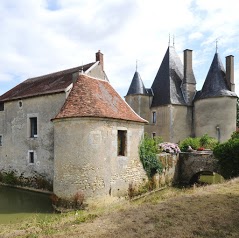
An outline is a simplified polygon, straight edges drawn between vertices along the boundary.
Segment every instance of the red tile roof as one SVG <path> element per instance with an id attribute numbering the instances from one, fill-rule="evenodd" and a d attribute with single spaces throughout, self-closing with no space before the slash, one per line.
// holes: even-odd
<path id="1" fill-rule="evenodd" d="M 81 117 L 91 117 L 110 118 L 123 120 L 140 122 L 144 123 L 148 121 L 143 119 L 134 112 L 130 107 L 120 96 L 112 87 L 107 81 L 95 79 L 90 77 L 86 75 L 81 74 L 75 83 L 64 105 L 58 115 L 54 119 L 66 118 Z"/>
<path id="2" fill-rule="evenodd" d="M 61 92 L 65 90 L 72 82 L 72 74 L 78 72 L 82 70 L 82 66 L 84 72 L 90 68 L 95 62 L 93 62 L 85 65 L 53 73 L 45 75 L 38 77 L 28 79 L 13 88 L 1 96 L 0 97 L 0 101 L 7 101 L 35 96 L 48 94 Z"/>

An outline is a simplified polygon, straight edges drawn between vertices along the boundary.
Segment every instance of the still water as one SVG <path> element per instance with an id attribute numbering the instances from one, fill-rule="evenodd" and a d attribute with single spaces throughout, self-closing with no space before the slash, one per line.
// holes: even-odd
<path id="1" fill-rule="evenodd" d="M 200 175 L 199 182 L 208 183 L 206 184 L 211 184 L 222 183 L 224 180 L 224 178 L 220 175 L 216 173 L 213 173 L 213 175 Z"/>
<path id="2" fill-rule="evenodd" d="M 0 224 L 7 223 L 14 223 L 19 222 L 34 215 L 42 216 L 43 217 L 51 214 L 54 212 L 51 204 L 50 195 L 19 189 L 10 187 L 0 186 Z"/>

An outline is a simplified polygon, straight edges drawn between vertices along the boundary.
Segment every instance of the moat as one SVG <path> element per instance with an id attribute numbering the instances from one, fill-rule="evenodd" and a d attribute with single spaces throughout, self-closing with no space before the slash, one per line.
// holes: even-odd
<path id="1" fill-rule="evenodd" d="M 14 223 L 19 222 L 27 218 L 32 217 L 35 213 L 35 215 L 45 217 L 43 216 L 51 215 L 54 211 L 51 202 L 49 194 L 45 194 L 37 192 L 34 192 L 26 190 L 9 187 L 1 186 L 0 184 L 0 223 Z"/>

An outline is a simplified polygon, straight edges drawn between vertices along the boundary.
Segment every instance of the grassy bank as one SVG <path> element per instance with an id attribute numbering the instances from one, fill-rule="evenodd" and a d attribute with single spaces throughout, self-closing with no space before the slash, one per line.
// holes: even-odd
<path id="1" fill-rule="evenodd" d="M 106 208 L 99 208 L 88 211 L 80 211 L 43 219 L 35 217 L 20 224 L 0 226 L 0 237 L 98 237 L 122 237 L 126 238 L 139 237 L 180 237 L 184 238 L 191 237 L 208 237 L 212 238 L 239 237 L 239 178 L 220 184 L 188 189 L 182 189 L 170 188 L 130 202 L 126 201 L 120 203 Z"/>

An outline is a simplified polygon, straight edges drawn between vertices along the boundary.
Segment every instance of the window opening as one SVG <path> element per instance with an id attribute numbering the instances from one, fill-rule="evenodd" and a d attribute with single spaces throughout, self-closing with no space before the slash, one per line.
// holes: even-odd
<path id="1" fill-rule="evenodd" d="M 156 133 L 154 131 L 152 134 L 152 135 L 153 140 L 156 136 Z"/>
<path id="2" fill-rule="evenodd" d="M 2 102 L 0 102 L 0 111 L 4 111 L 4 103 Z"/>
<path id="3" fill-rule="evenodd" d="M 152 122 L 155 123 L 156 123 L 156 112 L 152 112 Z"/>
<path id="4" fill-rule="evenodd" d="M 1 147 L 3 142 L 2 139 L 3 141 L 3 136 L 1 134 L 0 136 L 0 145 Z"/>
<path id="5" fill-rule="evenodd" d="M 126 156 L 126 146 L 127 148 L 126 143 L 127 143 L 126 138 L 127 132 L 128 131 L 118 130 L 118 155 L 121 156 Z"/>
<path id="6" fill-rule="evenodd" d="M 34 162 L 34 151 L 29 151 L 29 163 L 33 164 Z"/>
<path id="7" fill-rule="evenodd" d="M 37 137 L 37 117 L 33 117 L 31 118 L 30 119 L 30 137 L 35 138 L 33 137 Z"/>

